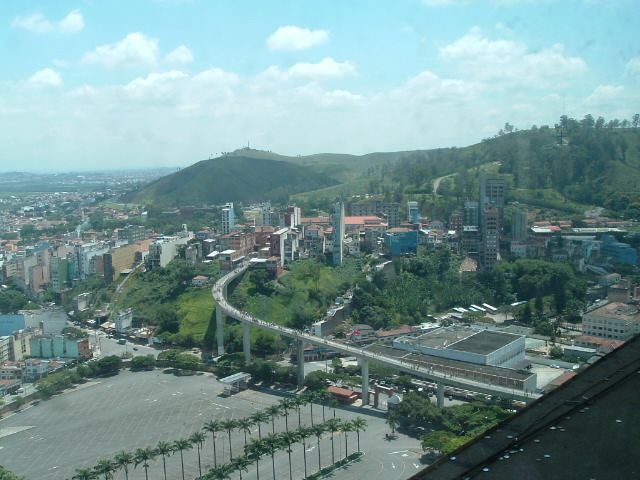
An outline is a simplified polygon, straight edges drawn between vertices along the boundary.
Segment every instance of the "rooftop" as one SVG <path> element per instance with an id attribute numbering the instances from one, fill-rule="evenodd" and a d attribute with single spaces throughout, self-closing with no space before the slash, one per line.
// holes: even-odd
<path id="1" fill-rule="evenodd" d="M 522 335 L 516 335 L 504 332 L 500 332 L 484 330 L 478 330 L 466 327 L 457 326 L 443 328 L 437 329 L 415 338 L 408 338 L 404 341 L 420 345 L 429 348 L 442 350 L 446 348 L 461 351 L 486 355 L 517 340 Z"/>

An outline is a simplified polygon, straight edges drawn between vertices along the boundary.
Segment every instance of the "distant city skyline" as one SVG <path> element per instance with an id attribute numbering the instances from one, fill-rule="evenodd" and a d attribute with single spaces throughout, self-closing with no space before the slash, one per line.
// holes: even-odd
<path id="1" fill-rule="evenodd" d="M 640 48 L 637 44 L 640 10 L 635 0 L 429 0 L 300 2 L 295 0 L 230 2 L 191 0 L 36 1 L 1 3 L 0 80 L 0 171 L 57 172 L 186 166 L 245 146 L 291 156 L 319 153 L 360 154 L 471 145 L 496 134 L 508 122 L 519 130 L 557 122 L 562 114 L 581 120 L 587 114 L 622 120 L 640 112 Z"/>

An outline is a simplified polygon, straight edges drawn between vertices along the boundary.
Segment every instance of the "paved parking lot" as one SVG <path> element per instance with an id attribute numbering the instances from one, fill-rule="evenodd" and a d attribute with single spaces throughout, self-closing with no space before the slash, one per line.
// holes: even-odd
<path id="1" fill-rule="evenodd" d="M 247 390 L 229 397 L 219 396 L 223 386 L 210 375 L 178 376 L 156 370 L 151 372 L 123 372 L 116 376 L 98 379 L 0 420 L 0 457 L 4 466 L 30 480 L 55 480 L 72 478 L 77 468 L 91 468 L 101 459 L 112 459 L 119 451 L 157 445 L 162 440 L 172 442 L 180 438 L 186 438 L 212 419 L 240 418 L 278 402 L 282 396 L 254 390 Z M 377 478 L 394 480 L 408 477 L 420 468 L 422 455 L 418 440 L 402 435 L 388 442 L 384 434 L 390 431 L 382 416 L 369 409 L 336 409 L 336 416 L 346 420 L 361 416 L 367 420 L 369 427 L 361 435 L 361 448 L 366 454 L 360 461 L 339 473 L 340 478 L 357 478 L 373 475 Z M 304 478 L 304 469 L 302 445 L 294 445 L 292 455 L 293 478 Z M 184 453 L 186 478 L 192 479 L 198 476 L 197 452 L 193 450 Z M 281 451 L 276 454 L 276 478 L 289 478 L 289 465 L 287 453 Z M 315 436 L 307 446 L 307 466 L 309 475 L 317 470 L 318 456 Z M 218 462 L 229 460 L 227 433 L 220 433 L 217 442 Z M 322 466 L 331 462 L 331 437 L 327 434 L 320 442 Z M 167 460 L 167 478 L 181 478 L 179 454 Z M 202 451 L 203 469 L 213 465 L 213 448 L 209 435 Z M 262 479 L 272 478 L 271 457 L 260 460 L 260 475 Z M 162 462 L 159 458 L 149 469 L 149 479 L 163 479 Z M 241 453 L 244 442 L 243 434 L 232 431 L 233 454 Z M 344 455 L 344 437 L 338 434 L 334 439 L 336 459 Z M 144 470 L 139 466 L 129 472 L 129 480 L 144 479 Z M 308 405 L 302 409 L 302 423 L 310 426 L 310 409 Z M 321 406 L 314 405 L 314 422 L 321 422 L 323 414 Z M 356 450 L 356 432 L 349 434 L 349 453 Z M 295 412 L 289 416 L 289 428 L 298 428 L 298 418 Z M 248 479 L 257 478 L 254 464 L 242 477 Z M 285 431 L 284 418 L 277 418 L 275 431 Z M 325 418 L 333 417 L 333 409 L 325 408 Z M 263 433 L 271 431 L 271 424 L 262 424 Z M 119 472 L 115 479 L 125 479 L 124 472 Z"/>

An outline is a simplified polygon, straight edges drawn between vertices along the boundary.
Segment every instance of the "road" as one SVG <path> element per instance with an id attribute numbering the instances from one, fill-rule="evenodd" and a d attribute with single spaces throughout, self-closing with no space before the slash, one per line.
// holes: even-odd
<path id="1" fill-rule="evenodd" d="M 441 182 L 444 178 L 447 178 L 452 176 L 456 174 L 455 173 L 453 174 L 446 175 L 438 178 L 434 181 L 433 190 L 433 194 L 436 195 L 439 188 L 439 186 Z"/>

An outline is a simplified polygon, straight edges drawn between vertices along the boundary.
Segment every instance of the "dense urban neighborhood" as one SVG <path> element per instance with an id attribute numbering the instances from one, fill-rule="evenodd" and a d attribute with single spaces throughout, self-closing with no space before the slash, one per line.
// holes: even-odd
<path id="1" fill-rule="evenodd" d="M 178 381 L 199 417 L 183 420 L 177 398 L 163 398 L 171 420 L 189 428 L 156 430 L 152 442 L 143 442 L 140 432 L 64 460 L 25 469 L 22 461 L 5 460 L 4 466 L 28 479 L 109 478 L 118 471 L 135 478 L 129 467 L 142 466 L 146 475 L 161 459 L 164 477 L 227 478 L 231 474 L 260 478 L 261 462 L 271 463 L 272 477 L 318 478 L 344 468 L 345 476 L 360 475 L 362 460 L 378 458 L 383 466 L 384 448 L 359 433 L 369 428 L 412 461 L 403 464 L 403 476 L 417 474 L 426 465 L 436 465 L 468 442 L 537 409 L 541 399 L 562 395 L 595 366 L 634 347 L 640 328 L 637 247 L 640 244 L 640 226 L 632 214 L 585 203 L 579 215 L 576 202 L 567 207 L 543 197 L 524 197 L 502 162 L 462 167 L 426 181 L 428 193 L 412 194 L 380 184 L 374 168 L 363 173 L 371 192 L 342 194 L 320 201 L 306 193 L 282 201 L 234 199 L 222 203 L 132 204 L 131 198 L 148 188 L 139 176 L 84 174 L 77 184 L 20 176 L 37 192 L 0 197 L 1 283 L 0 289 L 0 393 L 3 400 L 0 437 L 9 440 L 5 450 L 20 459 L 17 449 L 27 431 L 20 419 L 113 385 L 134 392 L 139 381 L 147 399 Z M 138 404 L 143 398 L 130 398 L 131 412 L 150 416 L 154 406 Z M 156 173 L 148 179 L 165 184 L 185 171 Z M 547 127 L 531 134 L 560 142 L 558 148 L 570 148 Z M 415 158 L 399 162 L 392 176 L 421 165 Z M 247 148 L 224 155 L 260 157 L 261 152 Z M 504 132 L 494 140 L 498 147 L 518 132 Z M 213 459 L 202 448 L 210 436 L 213 443 Z M 356 432 L 359 446 L 349 445 L 349 432 Z M 112 432 L 106 416 L 98 428 Z M 294 452 L 302 445 L 302 462 Z"/>

